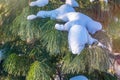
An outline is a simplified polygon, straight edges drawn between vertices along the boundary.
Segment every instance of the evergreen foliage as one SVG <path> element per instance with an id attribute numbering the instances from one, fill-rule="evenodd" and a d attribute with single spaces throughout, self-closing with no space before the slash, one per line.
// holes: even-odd
<path id="1" fill-rule="evenodd" d="M 29 70 L 30 62 L 30 61 L 27 57 L 23 56 L 19 56 L 13 53 L 14 54 L 12 54 L 4 61 L 4 65 L 3 66 L 5 71 L 12 75 L 17 76 L 25 76 L 28 70 Z"/>
<path id="2" fill-rule="evenodd" d="M 68 55 L 64 57 L 63 62 L 64 60 L 63 64 L 64 62 L 63 67 L 63 71 L 66 73 L 70 73 L 68 74 L 73 73 L 78 73 L 82 72 L 83 73 L 87 73 L 85 72 L 89 73 L 94 72 L 92 71 L 97 70 L 105 72 L 108 68 L 109 66 L 108 67 L 109 63 L 107 62 L 111 62 L 109 60 L 108 54 L 105 52 L 106 51 L 96 46 L 94 46 L 94 47 L 90 49 L 90 48 L 83 49 L 85 50 L 79 55 L 73 56 L 75 55 L 70 54 L 72 55 L 68 54 Z"/>
<path id="3" fill-rule="evenodd" d="M 53 74 L 51 67 L 50 67 L 46 64 L 45 64 L 43 60 L 43 62 L 35 61 L 31 66 L 27 76 L 26 80 L 51 80 L 51 77 L 49 76 L 52 76 L 52 72 Z"/>
<path id="4" fill-rule="evenodd" d="M 50 10 L 55 9 L 64 3 L 60 1 L 62 0 L 50 0 L 50 2 L 47 6 L 39 8 L 37 7 L 29 7 L 29 1 L 27 0 L 0 0 L 0 49 L 4 49 L 5 51 L 4 53 L 5 57 L 3 60 L 0 64 L 0 80 L 54 80 L 55 76 L 59 74 L 59 77 L 63 76 L 64 80 L 69 80 L 69 78 L 75 75 L 83 74 L 87 76 L 91 80 L 116 80 L 116 77 L 112 75 L 107 72 L 110 62 L 109 54 L 106 50 L 101 48 L 94 45 L 91 48 L 87 47 L 82 51 L 80 55 L 74 55 L 68 50 L 67 33 L 68 32 L 61 32 L 54 29 L 54 26 L 57 21 L 53 20 L 48 19 L 50 18 L 42 19 L 38 19 L 31 21 L 29 21 L 26 19 L 29 14 L 35 14 L 40 10 Z M 94 9 L 101 9 L 101 3 L 98 2 L 100 1 L 96 1 L 92 3 L 88 0 L 76 0 L 80 3 L 80 7 L 75 9 L 78 11 L 84 12 L 89 15 L 93 18 L 97 17 L 92 15 L 97 13 L 96 12 L 90 13 L 92 12 L 87 10 L 91 10 L 94 11 Z M 119 26 L 120 22 L 120 15 L 116 14 L 115 15 L 108 19 L 110 19 L 117 16 L 117 22 L 114 21 L 114 22 L 108 25 L 111 27 L 107 27 L 106 30 L 110 37 L 115 39 L 119 37 L 119 35 L 115 35 L 120 32 Z M 112 7 L 115 5 L 118 5 L 115 7 L 119 7 L 119 0 L 109 1 L 109 6 Z M 96 3 L 97 5 L 98 3 L 100 8 L 96 7 Z M 119 38 L 116 42 L 118 42 Z M 33 1 L 35 0 L 30 0 Z"/>

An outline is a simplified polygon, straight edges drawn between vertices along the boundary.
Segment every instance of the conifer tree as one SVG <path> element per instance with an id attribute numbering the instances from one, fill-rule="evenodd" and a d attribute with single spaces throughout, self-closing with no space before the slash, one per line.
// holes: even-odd
<path id="1" fill-rule="evenodd" d="M 44 7 L 30 7 L 29 5 L 29 1 L 27 0 L 0 0 L 0 50 L 3 50 L 4 55 L 4 59 L 0 62 L 0 80 L 54 80 L 58 76 L 59 80 L 68 80 L 73 76 L 79 75 L 81 74 L 86 76 L 91 80 L 116 80 L 116 77 L 108 72 L 109 66 L 111 61 L 110 60 L 110 55 L 109 57 L 110 52 L 107 50 L 94 45 L 91 48 L 87 47 L 82 51 L 80 55 L 75 55 L 71 53 L 68 49 L 68 45 L 67 38 L 68 35 L 67 32 L 63 32 L 55 30 L 54 27 L 57 21 L 56 20 L 52 20 L 48 18 L 42 19 L 42 18 L 29 21 L 26 19 L 29 14 L 35 14 L 40 10 L 50 10 L 58 8 L 61 5 L 65 3 L 60 0 L 50 0 L 49 4 Z M 111 43 L 109 38 L 108 35 L 110 35 L 110 38 L 114 38 L 119 37 L 115 35 L 120 31 L 115 25 L 120 24 L 120 15 L 116 18 L 119 20 L 115 23 L 109 25 L 114 27 L 107 27 L 110 21 L 108 20 L 112 17 L 109 16 L 115 17 L 109 8 L 120 7 L 119 2 L 120 4 L 119 0 L 117 0 L 109 1 L 109 7 L 105 5 L 99 1 L 90 2 L 89 0 L 78 0 L 80 7 L 75 9 L 88 15 L 94 19 L 98 20 L 102 23 L 104 27 L 107 32 L 104 37 L 102 36 L 100 37 L 104 39 L 106 37 L 105 41 L 106 45 Z M 103 14 L 100 13 L 104 12 L 108 12 L 102 10 L 106 10 L 106 7 L 108 11 L 109 10 L 110 14 L 112 14 L 107 17 L 109 19 L 105 19 L 101 22 L 101 15 L 103 20 Z M 98 35 L 92 35 L 97 38 Z M 108 23 L 105 23 L 105 21 L 108 22 Z M 116 13 L 115 16 L 117 15 Z"/>

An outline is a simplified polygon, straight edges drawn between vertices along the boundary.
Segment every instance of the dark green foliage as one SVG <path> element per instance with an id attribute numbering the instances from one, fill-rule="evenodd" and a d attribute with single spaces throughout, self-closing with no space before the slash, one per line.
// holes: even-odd
<path id="1" fill-rule="evenodd" d="M 117 80 L 117 77 L 114 75 L 108 74 L 110 73 L 103 72 L 96 70 L 95 69 L 92 73 L 85 75 L 89 78 L 91 79 L 89 80 L 97 80 L 95 79 L 100 80 Z"/>
<path id="2" fill-rule="evenodd" d="M 10 26 L 10 31 L 12 32 L 13 36 L 21 36 L 19 37 L 23 40 L 31 39 L 30 40 L 35 38 L 39 38 L 40 36 L 40 29 L 39 24 L 41 24 L 37 22 L 39 21 L 32 21 L 34 22 L 30 21 L 32 22 L 28 21 L 26 20 L 28 19 L 26 19 L 29 14 L 28 15 L 29 11 L 29 7 L 27 7 L 23 9 L 22 13 L 18 16 L 17 16 L 13 22 L 13 24 L 14 25 Z"/>
<path id="3" fill-rule="evenodd" d="M 4 66 L 3 66 L 5 71 L 12 75 L 17 76 L 26 76 L 27 72 L 29 69 L 29 67 L 31 63 L 29 58 L 21 55 L 22 56 L 18 55 L 17 55 L 13 53 L 13 54 L 10 55 L 4 62 Z"/>
<path id="4" fill-rule="evenodd" d="M 27 76 L 26 80 L 51 80 L 51 76 L 53 75 L 52 72 L 53 72 L 51 68 L 49 68 L 51 67 L 47 65 L 49 64 L 47 64 L 43 61 L 44 62 L 35 61 L 31 66 Z"/>
<path id="5" fill-rule="evenodd" d="M 64 35 L 66 34 L 59 31 L 55 30 L 54 25 L 55 25 L 55 21 L 49 20 L 49 21 L 45 23 L 42 27 L 41 32 L 42 30 L 42 37 L 43 45 L 45 45 L 47 49 L 51 54 L 56 53 L 54 54 L 60 53 L 65 51 L 65 49 L 67 42 L 66 43 L 67 39 L 67 35 Z"/>
<path id="6" fill-rule="evenodd" d="M 3 36 L 7 36 L 6 37 L 8 36 L 4 34 L 6 33 L 7 34 L 10 36 L 10 33 L 9 28 L 11 24 L 15 18 L 15 17 L 19 15 L 24 7 L 28 5 L 26 3 L 28 2 L 23 0 L 16 1 L 18 0 L 1 0 L 0 3 L 0 7 L 1 5 L 0 10 L 0 32 L 2 32 Z M 9 39 L 4 37 L 1 39 L 5 39 L 4 38 L 6 39 L 4 40 Z"/>
<path id="7" fill-rule="evenodd" d="M 58 76 L 64 76 L 64 80 L 68 80 L 73 76 L 77 75 L 82 74 L 86 75 L 91 80 L 116 80 L 116 78 L 107 72 L 109 65 L 110 62 L 108 52 L 100 47 L 94 46 L 91 48 L 86 47 L 81 53 L 80 55 L 74 55 L 69 51 L 68 46 L 68 41 L 67 39 L 68 33 L 66 32 L 57 31 L 54 27 L 54 25 L 59 22 L 52 20 L 48 19 L 50 18 L 42 19 L 40 18 L 35 20 L 29 21 L 26 19 L 28 15 L 32 14 L 36 14 L 38 11 L 43 10 L 50 10 L 58 8 L 58 7 L 64 3 L 59 0 L 50 0 L 50 2 L 47 6 L 39 8 L 37 7 L 29 7 L 29 0 L 0 0 L 0 49 L 5 49 L 5 54 L 4 52 L 5 57 L 0 64 L 0 80 L 54 80 L 54 78 L 58 73 Z M 92 3 L 88 0 L 76 0 L 78 1 L 80 5 L 76 10 L 92 16 L 92 13 L 96 13 L 94 10 L 97 10 L 97 14 L 101 17 L 101 10 L 106 11 L 101 9 L 106 9 L 104 5 L 98 1 L 97 0 Z M 120 30 L 118 29 L 120 20 L 118 19 L 120 18 L 117 14 L 118 20 L 118 21 L 109 25 L 113 27 L 107 28 L 107 31 L 109 35 L 110 33 L 110 37 L 114 37 L 116 39 Z M 119 3 L 119 0 L 114 0 L 109 2 L 111 6 L 115 6 L 113 4 Z M 114 15 L 113 17 L 110 17 L 113 19 Z M 35 0 L 30 0 L 33 1 Z"/>
<path id="8" fill-rule="evenodd" d="M 93 46 L 95 47 L 90 48 L 92 49 L 88 48 L 84 49 L 80 55 L 75 55 L 77 56 L 70 54 L 68 54 L 64 57 L 63 62 L 63 68 L 62 66 L 63 72 L 64 72 L 68 74 L 69 73 L 78 73 L 82 72 L 83 73 L 87 73 L 85 72 L 89 73 L 93 72 L 95 70 L 104 71 L 106 72 L 109 66 L 109 62 L 110 62 L 108 55 L 108 53 L 106 53 L 106 51 L 100 48 Z"/>

